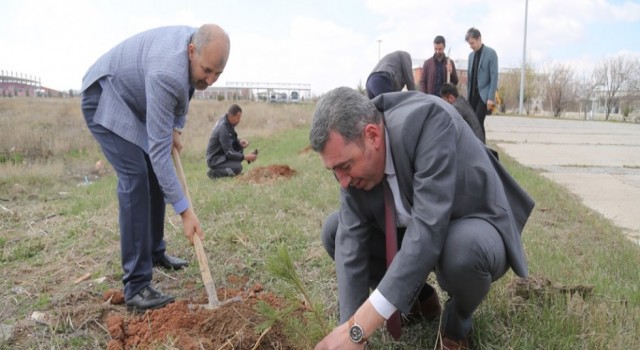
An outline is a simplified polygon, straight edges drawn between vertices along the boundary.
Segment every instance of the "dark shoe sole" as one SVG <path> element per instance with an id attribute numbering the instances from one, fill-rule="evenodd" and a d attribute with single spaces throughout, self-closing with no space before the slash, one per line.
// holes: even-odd
<path id="1" fill-rule="evenodd" d="M 153 267 L 161 268 L 167 270 L 173 270 L 175 271 L 180 270 L 183 268 L 187 267 L 188 265 L 183 266 L 175 267 L 171 265 L 169 266 L 161 264 L 153 264 Z"/>

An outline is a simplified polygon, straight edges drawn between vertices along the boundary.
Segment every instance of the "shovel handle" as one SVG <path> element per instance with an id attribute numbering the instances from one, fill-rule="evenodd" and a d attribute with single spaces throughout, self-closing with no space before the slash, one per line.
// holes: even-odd
<path id="1" fill-rule="evenodd" d="M 210 271 L 207 260 L 202 241 L 197 234 L 193 234 L 193 241 L 200 271 L 205 288 L 209 301 L 209 306 L 215 308 L 219 306 L 219 301 L 214 283 Z M 178 177 L 187 198 L 189 206 L 193 208 L 191 199 L 185 177 L 183 168 L 178 150 L 174 146 L 172 153 Z"/>

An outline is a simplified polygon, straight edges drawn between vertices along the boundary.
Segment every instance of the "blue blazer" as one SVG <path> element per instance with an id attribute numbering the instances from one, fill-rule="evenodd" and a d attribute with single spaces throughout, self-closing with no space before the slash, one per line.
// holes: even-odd
<path id="1" fill-rule="evenodd" d="M 484 44 L 480 58 L 477 77 L 479 92 L 482 101 L 486 104 L 488 99 L 495 101 L 495 96 L 498 84 L 498 57 L 494 49 L 491 48 Z M 473 72 L 473 62 L 476 52 L 472 51 L 469 55 L 468 62 L 468 69 L 467 98 L 469 98 L 471 93 L 471 79 Z"/>
<path id="2" fill-rule="evenodd" d="M 83 78 L 82 92 L 98 81 L 103 89 L 99 104 L 94 117 L 94 121 L 121 137 L 140 147 L 149 155 L 153 169 L 164 193 L 166 202 L 171 203 L 177 212 L 183 212 L 188 206 L 187 201 L 177 177 L 171 156 L 173 127 L 184 127 L 191 96 L 194 90 L 190 85 L 189 70 L 188 45 L 197 28 L 182 26 L 157 28 L 143 32 L 123 41 L 99 58 L 89 69 Z"/>

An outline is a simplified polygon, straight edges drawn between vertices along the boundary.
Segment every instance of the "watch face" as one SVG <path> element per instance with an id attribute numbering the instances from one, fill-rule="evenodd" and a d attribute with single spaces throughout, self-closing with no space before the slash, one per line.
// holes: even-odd
<path id="1" fill-rule="evenodd" d="M 364 334 L 363 330 L 361 326 L 357 324 L 353 324 L 355 325 L 352 325 L 349 331 L 349 334 L 352 341 L 356 343 L 360 343 L 363 339 Z"/>

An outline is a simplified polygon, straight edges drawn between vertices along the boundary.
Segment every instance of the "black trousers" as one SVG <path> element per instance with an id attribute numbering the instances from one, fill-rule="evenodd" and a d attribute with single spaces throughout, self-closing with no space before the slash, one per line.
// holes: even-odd
<path id="1" fill-rule="evenodd" d="M 471 106 L 474 110 L 480 124 L 482 131 L 483 135 L 486 141 L 486 135 L 484 123 L 487 113 L 487 106 L 482 100 L 478 94 L 472 96 L 469 101 Z"/>

